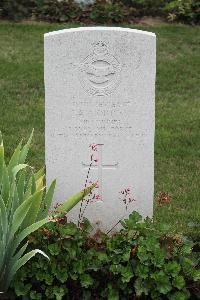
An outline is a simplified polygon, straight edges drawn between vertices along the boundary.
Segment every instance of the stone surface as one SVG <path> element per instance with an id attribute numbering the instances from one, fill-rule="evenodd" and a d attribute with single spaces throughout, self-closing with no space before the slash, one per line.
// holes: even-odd
<path id="1" fill-rule="evenodd" d="M 75 0 L 75 3 L 79 4 L 81 6 L 85 6 L 89 5 L 94 4 L 95 0 Z"/>
<path id="2" fill-rule="evenodd" d="M 52 179 L 57 178 L 57 185 L 54 202 L 59 202 L 67 198 L 84 187 L 92 153 L 94 152 L 93 158 L 98 158 L 98 162 L 93 162 L 89 175 L 88 181 L 99 181 L 99 188 L 94 191 L 98 195 L 97 200 L 87 206 L 84 216 L 90 219 L 104 230 L 108 230 L 121 218 L 136 208 L 143 216 L 152 215 L 153 207 L 154 173 L 154 151 L 155 79 L 156 57 L 156 38 L 154 33 L 124 28 L 102 27 L 86 27 L 58 31 L 45 34 L 45 75 L 46 153 L 47 183 L 49 184 Z M 127 199 L 134 197 L 135 201 L 126 206 L 123 200 L 124 194 L 119 193 L 126 188 L 130 188 L 130 194 Z M 77 221 L 79 213 L 79 205 L 70 212 L 70 219 Z M 92 151 L 90 144 L 98 144 L 96 151 Z"/>

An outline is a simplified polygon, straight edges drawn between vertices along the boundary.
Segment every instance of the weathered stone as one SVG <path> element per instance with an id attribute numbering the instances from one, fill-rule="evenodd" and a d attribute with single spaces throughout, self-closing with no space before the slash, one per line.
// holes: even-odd
<path id="1" fill-rule="evenodd" d="M 93 162 L 90 172 L 88 181 L 99 181 L 99 189 L 95 191 L 99 196 L 96 202 L 88 205 L 84 215 L 105 230 L 111 228 L 120 218 L 136 209 L 144 216 L 152 216 L 153 204 L 154 170 L 154 115 L 156 51 L 156 39 L 153 33 L 131 29 L 107 27 L 86 27 L 58 31 L 45 34 L 45 88 L 46 110 L 46 156 L 47 178 L 48 184 L 53 178 L 57 178 L 57 186 L 55 196 L 55 202 L 59 202 L 80 190 L 84 187 L 92 152 L 90 144 L 98 144 L 94 157 L 98 157 L 98 162 Z M 127 208 L 122 198 L 124 194 L 119 193 L 126 188 L 130 188 L 130 198 L 134 197 L 135 201 L 131 202 Z M 70 219 L 78 221 L 79 205 L 70 212 Z"/>

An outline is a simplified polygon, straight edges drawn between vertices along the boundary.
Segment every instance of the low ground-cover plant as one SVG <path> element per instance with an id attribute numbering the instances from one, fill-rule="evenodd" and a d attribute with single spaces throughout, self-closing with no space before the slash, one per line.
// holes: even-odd
<path id="1" fill-rule="evenodd" d="M 36 254 L 39 253 L 48 258 L 46 254 L 40 250 L 34 248 L 26 254 L 26 250 L 28 245 L 27 236 L 52 219 L 48 215 L 51 206 L 56 182 L 54 180 L 48 190 L 45 185 L 45 179 L 44 168 L 35 173 L 32 167 L 25 163 L 31 142 L 33 131 L 28 141 L 22 148 L 22 141 L 16 148 L 8 164 L 5 162 L 3 141 L 0 134 L 0 292 L 6 292 L 13 277 L 20 267 Z M 58 207 L 56 211 L 57 216 L 64 215 L 89 193 L 95 185 L 91 185 L 70 198 Z"/>
<path id="2" fill-rule="evenodd" d="M 107 299 L 111 300 L 124 299 L 170 299 L 174 300 L 197 299 L 194 292 L 198 292 L 198 280 L 200 280 L 200 272 L 191 256 L 192 245 L 187 242 L 180 236 L 170 234 L 168 226 L 154 224 L 153 220 L 146 218 L 143 222 L 141 217 L 137 212 L 133 212 L 128 219 L 121 222 L 123 227 L 121 231 L 110 236 L 99 231 L 92 235 L 92 225 L 85 219 L 80 229 L 74 223 L 68 223 L 65 217 L 53 220 L 29 237 L 29 249 L 39 246 L 51 258 L 49 263 L 41 256 L 33 259 L 17 273 L 13 285 L 14 290 L 18 296 L 25 295 L 32 299 L 71 299 Z"/>

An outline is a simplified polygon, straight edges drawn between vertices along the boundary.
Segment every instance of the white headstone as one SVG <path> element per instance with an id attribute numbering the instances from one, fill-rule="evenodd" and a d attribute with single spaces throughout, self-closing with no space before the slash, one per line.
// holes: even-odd
<path id="1" fill-rule="evenodd" d="M 125 28 L 101 27 L 83 27 L 52 32 L 45 34 L 45 75 L 46 151 L 47 184 L 56 177 L 57 183 L 55 195 L 55 202 L 59 202 L 79 191 L 84 187 L 90 162 L 91 152 L 90 144 L 98 144 L 95 154 L 99 162 L 93 162 L 90 172 L 89 180 L 94 182 L 99 181 L 99 188 L 95 190 L 99 195 L 97 201 L 88 205 L 84 214 L 92 223 L 96 223 L 104 230 L 108 230 L 121 218 L 134 210 L 139 211 L 143 216 L 152 215 L 153 207 L 154 175 L 154 142 L 155 90 L 156 48 L 156 38 L 154 33 Z M 130 193 L 136 201 L 130 202 L 127 208 L 123 200 L 124 194 L 119 193 L 126 188 L 130 188 Z M 77 205 L 69 214 L 71 220 L 77 221 L 80 205 Z"/>

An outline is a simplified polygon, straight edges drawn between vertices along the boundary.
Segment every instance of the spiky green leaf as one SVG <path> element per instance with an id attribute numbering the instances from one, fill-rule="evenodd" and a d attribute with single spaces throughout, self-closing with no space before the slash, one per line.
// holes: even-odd
<path id="1" fill-rule="evenodd" d="M 44 192 L 40 190 L 40 191 L 35 192 L 33 196 L 32 195 L 32 199 L 29 211 L 28 211 L 26 216 L 22 224 L 21 228 L 23 229 L 27 227 L 36 222 L 37 218 L 40 208 L 42 200 L 43 193 Z"/>
<path id="2" fill-rule="evenodd" d="M 38 216 L 38 220 L 42 219 L 48 216 L 48 212 L 51 206 L 54 192 L 56 184 L 56 180 L 54 180 L 51 184 L 44 198 L 42 205 L 43 206 Z"/>
<path id="3" fill-rule="evenodd" d="M 49 257 L 42 251 L 38 249 L 36 249 L 29 252 L 24 255 L 14 263 L 12 267 L 7 275 L 7 278 L 5 286 L 6 289 L 6 291 L 13 277 L 20 268 L 25 264 L 33 257 L 38 253 L 42 255 L 48 259 L 49 261 Z"/>
<path id="4" fill-rule="evenodd" d="M 4 162 L 3 168 L 2 183 L 2 188 L 1 195 L 4 201 L 4 202 L 6 206 L 10 195 L 10 182 L 7 168 Z"/>
<path id="5" fill-rule="evenodd" d="M 10 179 L 12 175 L 12 169 L 16 166 L 18 165 L 19 159 L 21 152 L 21 147 L 22 143 L 21 141 L 15 150 L 10 160 L 8 166 L 8 171 Z"/>
<path id="6" fill-rule="evenodd" d="M 12 238 L 17 231 L 24 220 L 31 206 L 33 198 L 33 196 L 31 196 L 21 204 L 16 210 L 13 216 L 12 225 L 11 224 L 10 234 L 10 238 Z"/>
<path id="7" fill-rule="evenodd" d="M 34 129 L 33 129 L 31 134 L 27 142 L 22 149 L 21 152 L 19 159 L 19 164 L 24 164 L 25 161 L 29 150 L 33 135 L 34 131 Z"/>
<path id="8" fill-rule="evenodd" d="M 92 189 L 97 185 L 95 183 L 91 185 L 91 186 L 84 189 L 78 193 L 74 195 L 61 204 L 56 210 L 57 213 L 66 213 L 70 211 L 74 206 L 86 196 L 91 193 Z"/>
<path id="9" fill-rule="evenodd" d="M 1 131 L 0 133 L 0 187 L 1 185 L 3 173 L 4 159 L 4 149 L 3 142 L 1 134 Z"/>

